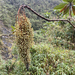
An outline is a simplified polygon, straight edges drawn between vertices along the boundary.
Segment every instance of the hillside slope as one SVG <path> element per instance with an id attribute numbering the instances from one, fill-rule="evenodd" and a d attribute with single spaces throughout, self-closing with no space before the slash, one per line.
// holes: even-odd
<path id="1" fill-rule="evenodd" d="M 45 0 L 47 1 L 43 0 L 15 0 L 17 1 L 13 0 L 0 0 L 0 20 L 3 20 L 4 25 L 8 27 L 10 27 L 12 24 L 14 27 L 15 23 L 15 20 L 17 12 L 18 9 L 20 5 L 25 4 L 23 5 L 28 5 L 29 6 L 37 12 L 42 15 L 44 15 L 44 12 L 45 14 L 48 10 L 50 12 L 53 8 L 53 7 L 61 2 L 61 0 Z M 42 21 L 41 19 L 34 14 L 29 11 L 30 10 L 24 10 L 26 11 L 26 15 L 30 18 L 32 25 L 34 29 L 35 30 L 40 29 L 38 28 L 42 27 L 43 22 Z"/>
<path id="2" fill-rule="evenodd" d="M 62 49 L 56 48 L 55 48 L 49 44 L 41 44 L 41 42 L 38 46 L 38 44 L 33 46 L 31 49 L 31 61 L 32 59 L 31 64 L 29 70 L 30 71 L 26 71 L 26 69 L 23 62 L 22 62 L 19 57 L 17 60 L 14 58 L 11 60 L 7 62 L 6 62 L 2 60 L 0 60 L 0 74 L 3 75 L 9 75 L 7 74 L 12 75 L 75 75 L 75 51 Z M 14 55 L 18 54 L 17 52 L 17 48 L 15 47 L 14 46 L 13 53 Z"/>

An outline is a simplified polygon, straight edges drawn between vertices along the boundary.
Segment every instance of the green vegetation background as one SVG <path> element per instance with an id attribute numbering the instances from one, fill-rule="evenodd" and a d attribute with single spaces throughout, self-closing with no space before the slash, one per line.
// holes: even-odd
<path id="1" fill-rule="evenodd" d="M 3 20 L 4 25 L 7 25 L 5 26 L 10 27 L 12 24 L 14 26 L 15 25 L 15 21 L 18 9 L 20 6 L 21 5 L 27 5 L 31 7 L 33 9 L 40 14 L 44 16 L 44 13 L 48 12 L 49 10 L 49 12 L 53 10 L 54 6 L 60 3 L 62 1 L 60 0 L 55 1 L 57 0 L 45 0 L 47 1 L 43 0 L 0 0 L 0 20 Z M 28 10 L 25 11 L 28 18 L 30 18 L 32 25 L 34 29 L 35 30 L 36 30 L 42 27 L 42 25 L 44 21 L 30 11 Z"/>
<path id="2" fill-rule="evenodd" d="M 37 16 L 27 9 L 25 11 L 26 15 L 30 20 L 32 24 L 32 26 L 34 30 L 34 39 L 35 45 L 30 49 L 31 51 L 31 64 L 28 72 L 27 72 L 25 67 L 23 63 L 18 56 L 18 51 L 16 46 L 13 42 L 13 44 L 11 48 L 7 53 L 11 55 L 9 56 L 12 56 L 12 58 L 9 57 L 8 59 L 4 60 L 2 55 L 0 58 L 0 75 L 33 75 L 75 75 L 75 45 L 74 47 L 75 39 L 75 33 L 73 28 L 69 23 L 63 22 L 47 22 L 44 20 L 43 20 Z M 4 25 L 4 27 L 11 29 L 11 25 L 13 29 L 14 29 L 16 18 L 17 12 L 20 5 L 24 4 L 29 6 L 37 12 L 47 18 L 52 19 L 58 18 L 59 19 L 67 19 L 68 13 L 66 16 L 58 13 L 58 11 L 54 11 L 53 8 L 57 5 L 63 1 L 61 0 L 0 0 L 0 21 L 2 21 Z M 2 45 L 4 46 L 2 40 L 0 36 L 0 50 L 2 51 L 3 48 Z M 0 28 L 1 30 L 1 25 L 3 24 L 0 24 Z M 8 40 L 11 40 L 9 37 Z M 74 22 L 71 23 L 75 24 Z M 6 52 L 5 50 L 4 52 Z"/>

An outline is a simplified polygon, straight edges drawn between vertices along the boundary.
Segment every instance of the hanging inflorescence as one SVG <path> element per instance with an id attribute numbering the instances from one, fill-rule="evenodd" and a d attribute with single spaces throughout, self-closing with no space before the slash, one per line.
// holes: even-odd
<path id="1" fill-rule="evenodd" d="M 24 63 L 28 71 L 28 68 L 30 64 L 31 61 L 30 58 L 31 60 L 30 55 L 30 48 L 33 44 L 33 29 L 31 28 L 31 24 L 29 20 L 26 16 L 24 12 L 24 8 L 22 8 L 20 7 L 18 11 L 17 19 L 16 23 L 15 27 L 16 25 L 15 29 L 16 27 L 16 44 L 17 44 L 20 57 Z"/>

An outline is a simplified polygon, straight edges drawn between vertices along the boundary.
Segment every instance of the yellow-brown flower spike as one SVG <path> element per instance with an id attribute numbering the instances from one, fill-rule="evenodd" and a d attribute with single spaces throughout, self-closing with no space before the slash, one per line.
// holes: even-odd
<path id="1" fill-rule="evenodd" d="M 17 44 L 20 57 L 24 63 L 28 71 L 28 68 L 31 61 L 30 54 L 30 48 L 33 44 L 33 29 L 31 28 L 31 24 L 28 18 L 24 15 L 19 15 L 18 17 L 18 21 L 17 21 L 15 26 L 16 30 L 16 34 L 15 32 L 16 36 L 16 44 Z"/>

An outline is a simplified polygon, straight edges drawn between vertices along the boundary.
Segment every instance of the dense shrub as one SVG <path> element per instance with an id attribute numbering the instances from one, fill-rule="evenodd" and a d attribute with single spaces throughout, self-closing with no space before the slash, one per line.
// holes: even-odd
<path id="1" fill-rule="evenodd" d="M 0 64 L 2 64 L 0 67 L 1 71 L 0 69 L 0 74 L 2 75 L 6 74 L 7 75 L 8 71 L 9 70 L 10 70 L 9 73 L 9 75 L 14 75 L 12 74 L 17 75 L 31 75 L 29 74 L 34 75 L 75 75 L 75 66 L 74 68 L 75 64 L 75 51 L 62 49 L 61 47 L 60 50 L 57 46 L 57 48 L 54 48 L 52 45 L 48 44 L 42 44 L 41 42 L 39 46 L 38 44 L 33 46 L 31 49 L 31 61 L 32 59 L 30 67 L 28 72 L 27 73 L 26 68 L 20 59 L 21 58 L 14 59 L 16 58 L 13 58 L 13 59 L 9 61 L 4 64 L 5 61 L 2 61 L 1 59 Z M 14 47 L 13 52 L 15 49 Z M 5 67 L 7 66 L 8 68 Z M 14 57 L 15 55 L 16 55 L 15 53 Z M 10 68 L 11 66 L 11 70 Z"/>

